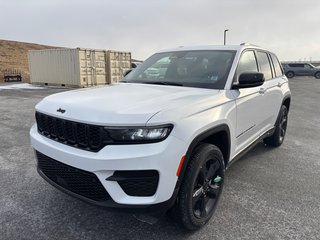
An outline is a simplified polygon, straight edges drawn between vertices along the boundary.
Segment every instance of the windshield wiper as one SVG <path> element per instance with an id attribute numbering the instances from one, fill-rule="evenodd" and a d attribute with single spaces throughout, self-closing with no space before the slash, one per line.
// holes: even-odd
<path id="1" fill-rule="evenodd" d="M 184 86 L 183 84 L 175 82 L 158 81 L 157 81 L 145 81 L 140 83 L 146 84 L 150 84 L 163 85 L 179 86 Z"/>

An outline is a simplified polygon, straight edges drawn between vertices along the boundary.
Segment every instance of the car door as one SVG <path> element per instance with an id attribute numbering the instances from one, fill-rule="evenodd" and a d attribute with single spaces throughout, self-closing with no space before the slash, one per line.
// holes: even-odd
<path id="1" fill-rule="evenodd" d="M 284 87 L 284 83 L 288 81 L 286 77 L 279 61 L 277 57 L 272 53 L 269 54 L 269 59 L 271 60 L 271 64 L 273 68 L 273 78 L 270 84 L 273 88 L 272 87 L 272 91 L 270 91 L 270 104 L 272 104 L 274 110 L 273 111 L 273 118 L 271 118 L 271 122 L 272 126 L 274 125 L 279 114 L 283 99 L 283 93 L 282 88 Z"/>
<path id="2" fill-rule="evenodd" d="M 231 90 L 236 100 L 237 114 L 236 140 L 235 155 L 236 155 L 258 138 L 262 130 L 265 121 L 264 106 L 264 100 L 263 96 L 264 90 L 262 86 L 257 87 L 237 89 Z M 239 77 L 241 73 L 248 72 L 258 72 L 258 67 L 256 58 L 254 50 L 247 50 L 242 53 L 239 61 L 236 72 L 234 81 L 237 82 Z"/>
<path id="3" fill-rule="evenodd" d="M 262 86 L 263 90 L 260 97 L 263 98 L 263 111 L 260 112 L 261 115 L 263 115 L 263 121 L 261 124 L 261 134 L 263 134 L 267 131 L 274 127 L 275 122 L 279 112 L 282 101 L 282 96 L 281 85 L 285 79 L 282 79 L 282 75 L 278 76 L 275 73 L 271 56 L 268 52 L 257 50 L 256 55 L 259 68 L 259 72 L 263 73 L 265 78 L 265 82 Z M 274 58 L 275 64 L 278 63 L 275 56 L 273 54 Z"/>
<path id="4" fill-rule="evenodd" d="M 304 64 L 292 64 L 295 74 L 295 75 L 299 76 L 303 76 L 305 73 Z"/>
<path id="5" fill-rule="evenodd" d="M 312 66 L 308 64 L 304 64 L 304 67 L 302 71 L 303 71 L 303 75 L 306 76 L 312 76 L 313 74 L 313 67 Z"/>

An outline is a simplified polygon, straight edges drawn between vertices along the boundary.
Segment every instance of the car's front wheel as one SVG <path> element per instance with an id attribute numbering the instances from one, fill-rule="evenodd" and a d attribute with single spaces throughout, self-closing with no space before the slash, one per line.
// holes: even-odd
<path id="1" fill-rule="evenodd" d="M 192 155 L 183 180 L 180 190 L 176 206 L 174 211 L 178 218 L 186 229 L 191 230 L 196 230 L 205 225 L 209 221 L 213 214 L 219 200 L 223 186 L 225 166 L 224 165 L 223 155 L 218 147 L 210 144 L 202 143 L 195 150 Z"/>
<path id="2" fill-rule="evenodd" d="M 320 79 L 320 72 L 316 72 L 314 76 L 316 77 L 314 78 Z"/>

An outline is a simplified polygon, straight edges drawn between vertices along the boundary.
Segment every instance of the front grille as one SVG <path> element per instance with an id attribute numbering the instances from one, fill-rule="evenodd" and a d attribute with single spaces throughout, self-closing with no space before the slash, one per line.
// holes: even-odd
<path id="1" fill-rule="evenodd" d="M 58 185 L 72 192 L 92 200 L 97 201 L 105 201 L 110 199 L 110 196 L 105 189 L 95 174 L 79 169 L 70 166 L 62 163 L 51 158 L 39 152 L 36 152 L 38 163 L 38 167 L 41 172 L 52 181 Z"/>
<path id="2" fill-rule="evenodd" d="M 139 171 L 115 171 L 115 172 L 112 177 L 110 177 L 106 180 L 117 181 L 118 183 L 126 194 L 130 196 L 153 196 L 156 192 L 159 180 L 159 175 L 157 171 L 155 170 L 143 170 Z"/>
<path id="3" fill-rule="evenodd" d="M 112 141 L 108 135 L 108 133 L 104 130 L 103 126 L 99 126 L 81 123 L 71 121 L 58 118 L 51 116 L 38 112 L 36 112 L 36 120 L 38 128 L 38 132 L 43 135 L 51 139 L 67 145 L 86 150 L 96 152 L 100 150 L 105 146 Z"/>

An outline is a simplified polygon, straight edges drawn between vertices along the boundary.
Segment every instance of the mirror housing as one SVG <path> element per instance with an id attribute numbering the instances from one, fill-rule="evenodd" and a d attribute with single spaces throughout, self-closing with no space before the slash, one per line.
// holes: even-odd
<path id="1" fill-rule="evenodd" d="M 264 83 L 265 80 L 264 75 L 263 73 L 255 72 L 246 72 L 239 75 L 238 84 L 234 84 L 232 88 L 234 89 L 247 88 L 255 87 L 260 86 Z"/>
<path id="2" fill-rule="evenodd" d="M 123 75 L 123 77 L 127 76 L 133 69 L 128 69 L 130 70 L 125 71 Z"/>

